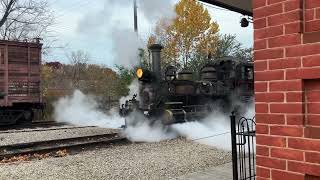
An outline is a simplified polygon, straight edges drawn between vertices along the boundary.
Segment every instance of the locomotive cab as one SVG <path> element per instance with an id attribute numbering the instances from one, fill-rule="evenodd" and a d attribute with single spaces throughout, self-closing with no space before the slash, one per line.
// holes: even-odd
<path id="1" fill-rule="evenodd" d="M 238 93 L 241 98 L 242 101 L 247 101 L 251 98 L 253 93 L 254 93 L 254 72 L 253 63 L 251 62 L 243 62 L 239 64 L 238 65 L 236 69 L 237 77 L 235 83 L 235 87 L 237 87 L 237 89 Z"/>

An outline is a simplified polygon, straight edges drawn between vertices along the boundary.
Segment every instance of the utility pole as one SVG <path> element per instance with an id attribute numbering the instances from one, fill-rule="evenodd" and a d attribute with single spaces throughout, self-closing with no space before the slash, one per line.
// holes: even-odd
<path id="1" fill-rule="evenodd" d="M 137 34 L 138 32 L 138 22 L 137 7 L 137 0 L 134 0 L 134 30 Z"/>

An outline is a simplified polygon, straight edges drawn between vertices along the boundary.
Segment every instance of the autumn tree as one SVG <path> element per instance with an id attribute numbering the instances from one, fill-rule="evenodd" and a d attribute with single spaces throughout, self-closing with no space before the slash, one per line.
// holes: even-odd
<path id="1" fill-rule="evenodd" d="M 179 50 L 177 46 L 177 40 L 173 35 L 171 30 L 173 25 L 171 20 L 166 18 L 162 18 L 157 22 L 154 30 L 154 34 L 150 36 L 148 40 L 147 45 L 150 46 L 151 44 L 158 43 L 164 46 L 164 48 L 162 51 L 162 60 L 161 62 L 162 66 L 167 66 L 165 65 L 173 64 L 178 67 L 180 64 L 177 60 L 179 57 Z M 149 52 L 146 49 L 145 52 Z"/>
<path id="2" fill-rule="evenodd" d="M 232 56 L 236 58 L 241 60 L 252 61 L 253 57 L 253 49 L 251 48 L 245 48 L 241 43 L 236 40 L 236 36 L 234 35 L 220 35 L 218 41 L 217 40 L 217 45 L 214 56 L 212 57 L 215 59 L 227 56 Z"/>
<path id="3" fill-rule="evenodd" d="M 155 33 L 149 39 L 149 43 L 154 42 L 158 42 L 164 45 L 165 47 L 163 51 L 163 58 L 166 62 L 171 63 L 175 63 L 176 67 L 182 64 L 186 68 L 195 55 L 207 56 L 210 53 L 214 53 L 216 45 L 217 39 L 217 32 L 219 31 L 219 27 L 217 23 L 213 22 L 207 10 L 199 3 L 195 0 L 181 0 L 175 7 L 176 16 L 172 21 L 165 19 L 161 19 L 157 24 L 155 29 Z"/>
<path id="4" fill-rule="evenodd" d="M 116 99 L 122 96 L 126 96 L 129 90 L 127 88 L 130 84 L 134 76 L 134 72 L 125 68 L 121 66 L 117 66 L 117 72 L 107 66 L 94 64 L 90 64 L 90 56 L 87 52 L 80 50 L 70 52 L 67 56 L 69 63 L 65 64 L 61 64 L 57 62 L 47 63 L 42 68 L 43 85 L 45 90 L 49 89 L 50 92 L 63 92 L 60 94 L 68 94 L 76 89 L 80 90 L 85 93 L 96 95 L 105 98 L 112 97 L 112 99 Z"/>
<path id="5" fill-rule="evenodd" d="M 119 94 L 117 88 L 118 88 L 119 80 L 117 73 L 111 69 L 105 66 L 101 65 L 92 64 L 88 64 L 84 70 L 83 71 L 81 78 L 81 85 L 79 89 L 86 93 L 92 94 L 96 95 L 100 97 L 107 98 L 112 97 L 113 99 L 119 97 L 118 94 Z"/>
<path id="6" fill-rule="evenodd" d="M 48 91 L 50 83 L 53 79 L 53 69 L 50 67 L 46 65 L 42 65 L 41 68 L 41 80 L 42 84 L 41 82 L 42 88 L 42 94 L 45 98 L 48 94 Z"/>
<path id="7" fill-rule="evenodd" d="M 0 7 L 1 11 L 0 16 L 0 38 L 7 40 L 31 40 L 35 38 L 42 38 L 48 34 L 48 28 L 54 24 L 54 19 L 53 12 L 49 8 L 49 0 L 0 0 Z"/>

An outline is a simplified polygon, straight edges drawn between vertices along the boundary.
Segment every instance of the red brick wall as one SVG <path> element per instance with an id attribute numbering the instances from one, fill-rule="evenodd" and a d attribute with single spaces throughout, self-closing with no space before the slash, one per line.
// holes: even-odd
<path id="1" fill-rule="evenodd" d="M 320 177 L 320 0 L 253 0 L 254 14 L 254 41 L 256 113 L 257 129 L 257 179 L 294 180 L 301 180 Z"/>
<path id="2" fill-rule="evenodd" d="M 320 31 L 320 1 L 318 0 L 309 0 L 305 5 L 305 31 L 307 32 Z"/>

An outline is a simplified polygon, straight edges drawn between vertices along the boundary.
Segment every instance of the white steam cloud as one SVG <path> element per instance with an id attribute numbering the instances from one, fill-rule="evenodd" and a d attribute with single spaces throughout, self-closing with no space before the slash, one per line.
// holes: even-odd
<path id="1" fill-rule="evenodd" d="M 222 113 L 217 109 L 211 113 L 208 117 L 201 121 L 189 122 L 181 124 L 175 124 L 168 127 L 164 127 L 159 124 L 150 125 L 149 120 L 139 113 L 133 113 L 126 119 L 127 123 L 127 127 L 122 133 L 130 140 L 134 142 L 157 142 L 174 138 L 181 136 L 197 143 L 204 144 L 225 150 L 231 150 L 230 125 L 230 114 Z M 55 106 L 54 117 L 56 121 L 70 123 L 75 125 L 92 126 L 97 126 L 105 128 L 119 128 L 125 124 L 125 119 L 119 116 L 117 110 L 112 110 L 111 112 L 105 113 L 98 109 L 98 103 L 95 101 L 93 96 L 85 95 L 79 91 L 75 91 L 73 95 L 62 98 L 54 104 Z M 254 118 L 254 108 L 253 103 L 246 108 L 245 117 L 250 118 Z M 136 81 L 130 88 L 136 88 L 137 86 Z"/>
<path id="2" fill-rule="evenodd" d="M 116 60 L 116 64 L 123 66 L 131 70 L 134 66 L 138 65 L 139 61 L 138 60 L 139 48 L 143 47 L 143 43 L 141 39 L 139 39 L 137 34 L 132 30 L 128 29 L 114 29 L 112 33 L 112 37 L 113 47 L 114 57 Z"/>
<path id="3" fill-rule="evenodd" d="M 182 124 L 176 124 L 172 126 L 178 133 L 190 140 L 192 140 L 199 143 L 208 145 L 219 148 L 220 149 L 227 150 L 231 150 L 230 135 L 230 121 L 228 115 L 225 115 L 218 111 L 215 111 L 205 119 L 199 122 L 190 122 Z"/>
<path id="4" fill-rule="evenodd" d="M 87 32 L 99 28 L 104 27 L 105 31 L 107 26 L 108 29 L 112 29 L 115 27 L 119 27 L 119 25 L 123 25 L 122 19 L 128 20 L 132 20 L 132 23 L 124 22 L 126 25 L 133 24 L 133 4 L 133 0 L 105 0 L 103 7 L 100 11 L 91 12 L 85 15 L 78 24 L 78 32 Z M 145 25 L 141 22 L 153 23 L 152 22 L 161 18 L 172 18 L 175 16 L 174 3 L 177 1 L 173 0 L 137 0 L 139 25 L 141 26 Z M 126 14 L 120 14 L 121 11 L 126 11 Z"/>
<path id="5" fill-rule="evenodd" d="M 156 19 L 165 18 L 171 19 L 172 18 L 175 16 L 174 5 L 173 1 L 171 0 L 140 0 L 140 6 L 139 6 L 145 17 L 150 21 L 152 21 Z"/>
<path id="6" fill-rule="evenodd" d="M 122 118 L 114 111 L 109 114 L 104 113 L 98 109 L 98 103 L 94 99 L 94 97 L 85 95 L 80 91 L 76 90 L 72 96 L 67 96 L 57 101 L 54 105 L 55 109 L 54 110 L 54 119 L 58 122 L 64 122 L 69 123 L 74 125 L 85 126 L 96 126 L 108 128 L 120 128 L 124 123 L 124 119 Z"/>
<path id="7" fill-rule="evenodd" d="M 96 126 L 104 128 L 108 128 L 117 129 L 125 125 L 125 118 L 120 117 L 118 111 L 115 109 L 107 113 L 102 112 L 98 107 L 98 104 L 95 100 L 94 96 L 85 95 L 81 91 L 77 90 L 72 94 L 74 95 L 64 97 L 58 100 L 54 105 L 54 119 L 58 122 L 62 122 L 69 123 L 74 125 L 83 126 Z M 157 142 L 169 139 L 177 138 L 177 134 L 173 132 L 170 132 L 161 125 L 155 125 L 151 126 L 148 120 L 142 114 L 136 113 L 132 113 L 127 119 L 128 125 L 123 134 L 130 140 L 136 142 Z M 130 92 L 133 94 L 133 89 L 137 86 L 135 81 L 130 87 L 133 88 Z"/>
<path id="8" fill-rule="evenodd" d="M 185 137 L 190 140 L 203 144 L 215 147 L 221 149 L 230 151 L 231 147 L 230 116 L 231 114 L 222 113 L 218 107 L 206 118 L 204 120 L 172 125 L 172 126 L 180 135 Z M 253 118 L 255 113 L 253 103 L 250 103 L 250 105 L 247 104 L 247 107 L 242 107 L 246 109 L 244 117 L 249 118 Z"/>
<path id="9" fill-rule="evenodd" d="M 160 124 L 156 124 L 150 125 L 150 121 L 143 115 L 138 113 L 133 113 L 127 119 L 127 127 L 124 131 L 124 133 L 129 140 L 136 142 L 159 142 L 165 140 L 177 138 L 176 137 L 179 135 L 175 132 L 170 131 L 168 127 L 164 127 Z"/>
<path id="10" fill-rule="evenodd" d="M 112 43 L 112 56 L 116 64 L 130 69 L 139 64 L 138 57 L 138 49 L 144 47 L 144 43 L 143 41 L 133 29 L 133 0 L 105 0 L 102 8 L 100 11 L 90 12 L 83 17 L 78 23 L 77 30 L 80 33 L 89 34 L 93 34 L 101 36 L 109 36 Z M 149 31 L 149 24 L 153 24 L 154 21 L 162 17 L 169 18 L 174 17 L 174 5 L 173 0 L 137 0 L 138 6 L 138 15 L 139 29 L 144 29 Z"/>
<path id="11" fill-rule="evenodd" d="M 96 10 L 88 13 L 84 15 L 82 19 L 78 22 L 77 29 L 78 32 L 83 33 L 102 33 L 104 34 L 109 31 L 119 26 L 116 19 L 119 14 L 116 13 L 118 12 L 120 8 L 124 6 L 129 5 L 129 1 L 127 0 L 105 0 L 103 6 L 101 10 Z"/>

